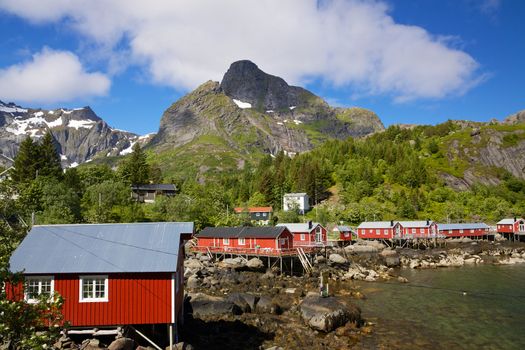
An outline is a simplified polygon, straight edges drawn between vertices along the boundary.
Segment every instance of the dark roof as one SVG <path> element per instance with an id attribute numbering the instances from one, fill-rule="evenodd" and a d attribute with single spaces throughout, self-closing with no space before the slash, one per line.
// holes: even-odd
<path id="1" fill-rule="evenodd" d="M 171 184 L 145 184 L 141 185 L 132 185 L 131 188 L 133 190 L 143 190 L 147 191 L 149 190 L 170 191 L 175 191 L 176 189 L 175 185 Z"/>
<path id="2" fill-rule="evenodd" d="M 253 237 L 258 238 L 275 238 L 279 236 L 283 231 L 287 230 L 286 227 L 205 227 L 201 232 L 196 235 L 199 238 L 237 238 L 241 237 L 249 238 Z"/>
<path id="3" fill-rule="evenodd" d="M 24 270 L 26 274 L 86 273 L 145 272 L 176 272 L 177 266 L 179 247 L 182 242 L 181 235 L 193 233 L 194 227 L 192 222 L 168 222 L 164 223 L 103 224 L 55 225 L 34 226 L 12 255 L 10 261 L 10 267 L 13 272 Z"/>

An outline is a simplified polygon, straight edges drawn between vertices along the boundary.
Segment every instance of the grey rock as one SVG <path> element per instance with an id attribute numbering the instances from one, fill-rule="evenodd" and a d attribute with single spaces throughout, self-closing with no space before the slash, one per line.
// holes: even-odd
<path id="1" fill-rule="evenodd" d="M 236 305 L 232 302 L 220 297 L 211 296 L 201 293 L 194 294 L 187 294 L 191 297 L 190 302 L 192 313 L 194 317 L 210 317 L 224 315 L 237 315 L 242 314 L 242 310 Z"/>
<path id="2" fill-rule="evenodd" d="M 274 303 L 270 297 L 262 295 L 259 299 L 256 305 L 255 309 L 257 313 L 270 314 L 279 314 L 281 310 L 279 306 L 275 303 Z"/>
<path id="3" fill-rule="evenodd" d="M 187 288 L 192 289 L 198 288 L 200 286 L 200 282 L 199 278 L 195 275 L 193 275 L 189 277 L 187 281 Z"/>
<path id="4" fill-rule="evenodd" d="M 393 256 L 387 256 L 384 258 L 385 262 L 385 265 L 388 267 L 396 267 L 401 265 L 400 257 L 397 255 Z"/>
<path id="5" fill-rule="evenodd" d="M 253 270 L 260 270 L 265 268 L 263 261 L 255 257 L 251 259 L 246 263 L 246 267 Z"/>
<path id="6" fill-rule="evenodd" d="M 128 338 L 119 338 L 114 341 L 108 346 L 108 350 L 134 350 L 134 342 L 132 339 Z"/>
<path id="7" fill-rule="evenodd" d="M 338 254 L 334 253 L 333 253 L 329 255 L 329 260 L 334 263 L 339 264 L 345 264 L 348 262 L 345 258 Z"/>
<path id="8" fill-rule="evenodd" d="M 349 321 L 361 322 L 361 311 L 355 306 L 342 303 L 340 300 L 334 297 L 329 297 L 323 298 L 314 293 L 309 293 L 299 305 L 302 319 L 309 326 L 313 329 L 324 332 L 329 332 L 339 327 L 344 325 Z"/>

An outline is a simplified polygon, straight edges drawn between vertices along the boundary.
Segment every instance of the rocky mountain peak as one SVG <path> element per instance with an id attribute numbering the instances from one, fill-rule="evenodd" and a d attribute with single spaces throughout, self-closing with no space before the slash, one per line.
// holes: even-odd
<path id="1" fill-rule="evenodd" d="M 225 94 L 231 98 L 245 103 L 249 103 L 255 108 L 262 111 L 267 110 L 286 110 L 292 107 L 299 106 L 306 95 L 310 95 L 309 92 L 301 88 L 288 85 L 285 80 L 279 77 L 268 74 L 263 71 L 254 63 L 248 60 L 241 60 L 233 63 L 225 74 L 220 85 Z"/>

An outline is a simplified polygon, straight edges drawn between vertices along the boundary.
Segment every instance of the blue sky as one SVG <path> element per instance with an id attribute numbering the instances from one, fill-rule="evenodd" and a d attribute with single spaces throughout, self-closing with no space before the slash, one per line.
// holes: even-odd
<path id="1" fill-rule="evenodd" d="M 418 123 L 435 124 L 451 118 L 484 121 L 509 115 L 525 108 L 525 28 L 522 19 L 525 14 L 525 0 L 420 0 L 416 1 L 314 0 L 267 1 L 227 0 L 180 1 L 160 0 L 153 2 L 126 0 L 80 0 L 74 1 L 0 0 L 0 100 L 25 106 L 46 108 L 90 106 L 113 127 L 143 134 L 157 131 L 163 111 L 183 95 L 207 80 L 220 80 L 230 63 L 239 59 L 250 59 L 266 72 L 281 76 L 290 83 L 303 86 L 335 105 L 364 107 L 375 111 L 386 125 L 398 123 Z"/>

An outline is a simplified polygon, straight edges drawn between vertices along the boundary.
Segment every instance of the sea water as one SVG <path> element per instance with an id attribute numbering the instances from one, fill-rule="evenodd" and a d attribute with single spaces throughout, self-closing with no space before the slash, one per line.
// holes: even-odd
<path id="1" fill-rule="evenodd" d="M 502 266 L 484 265 L 468 267 L 423 270 L 401 269 L 400 274 L 408 279 L 410 283 L 374 283 L 360 282 L 359 287 L 368 298 L 359 302 L 365 319 L 375 324 L 373 333 L 363 339 L 360 345 L 364 348 L 381 349 L 525 349 L 525 264 Z"/>

